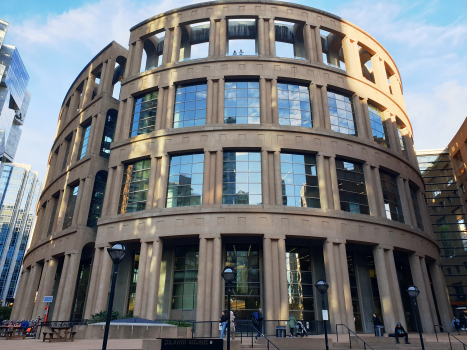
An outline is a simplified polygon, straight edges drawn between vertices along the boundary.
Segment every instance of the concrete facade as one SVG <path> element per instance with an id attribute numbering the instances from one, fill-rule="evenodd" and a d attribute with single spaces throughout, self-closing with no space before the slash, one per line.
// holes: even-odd
<path id="1" fill-rule="evenodd" d="M 405 283 L 415 283 L 421 291 L 422 327 L 425 332 L 433 332 L 433 324 L 450 324 L 449 305 L 439 264 L 439 251 L 423 200 L 424 186 L 413 147 L 411 125 L 405 109 L 401 79 L 394 61 L 383 47 L 367 33 L 344 19 L 310 7 L 272 1 L 232 1 L 207 2 L 178 9 L 151 18 L 130 29 L 129 51 L 113 42 L 95 57 L 74 82 L 64 101 L 50 158 L 48 172 L 38 208 L 38 220 L 31 247 L 25 258 L 23 271 L 28 277 L 13 310 L 13 318 L 28 318 L 43 313 L 42 295 L 57 295 L 51 318 L 63 320 L 76 317 L 75 307 L 81 299 L 81 317 L 86 318 L 106 308 L 112 263 L 105 249 L 117 241 L 125 242 L 132 253 L 120 265 L 115 309 L 145 318 L 217 321 L 224 306 L 225 291 L 220 274 L 228 259 L 243 244 L 252 262 L 248 271 L 260 277 L 246 280 L 258 294 L 253 307 L 236 295 L 236 311 L 243 317 L 259 305 L 263 308 L 266 320 L 288 320 L 289 310 L 312 325 L 322 321 L 320 296 L 309 294 L 309 304 L 293 310 L 291 255 L 295 246 L 302 247 L 312 255 L 307 271 L 313 284 L 321 277 L 329 282 L 328 299 L 331 327 L 341 323 L 363 332 L 372 332 L 371 315 L 380 304 L 380 316 L 389 332 L 400 321 L 410 329 L 410 308 L 406 304 Z M 224 154 L 231 151 L 254 152 L 260 154 L 261 194 L 259 205 L 225 204 Z M 315 158 L 319 205 L 294 207 L 286 205 L 285 186 L 281 177 L 281 154 L 310 154 Z M 173 157 L 186 154 L 204 154 L 201 202 L 197 205 L 167 208 L 169 169 Z M 225 86 L 235 80 L 259 83 L 259 124 L 224 124 Z M 194 83 L 207 84 L 204 125 L 173 128 L 177 87 Z M 279 89 L 285 83 L 308 88 L 313 127 L 281 125 Z M 368 199 L 368 215 L 344 210 L 341 173 L 336 166 L 342 159 L 360 164 L 364 175 L 364 190 Z M 176 307 L 176 275 L 180 270 L 180 246 L 196 246 L 196 291 L 192 308 Z M 147 159 L 148 175 L 145 198 L 139 211 L 126 212 L 125 181 L 130 164 Z M 154 131 L 130 137 L 134 123 L 133 110 L 141 94 L 158 91 Z M 351 103 L 358 137 L 335 131 L 327 92 L 343 94 Z M 207 58 L 188 60 L 186 49 L 182 60 L 180 56 L 184 34 L 196 31 L 192 24 L 210 22 Z M 228 36 L 235 38 L 228 21 L 242 19 L 244 38 L 255 40 L 255 55 L 234 55 L 229 50 Z M 97 228 L 87 226 L 96 175 L 100 170 L 109 172 Z M 109 109 L 117 110 L 118 114 L 109 159 L 99 156 L 105 119 Z M 393 176 L 400 200 L 397 215 L 404 214 L 399 221 L 388 219 L 384 174 Z M 389 148 L 373 138 L 370 104 L 381 115 Z M 119 100 L 110 97 L 115 74 L 120 74 L 114 63 L 124 61 L 118 57 L 126 58 Z M 277 57 L 275 47 L 288 40 L 293 41 L 295 58 Z M 85 284 L 77 271 L 83 268 L 83 255 L 92 262 L 92 272 Z M 85 156 L 76 161 L 86 137 L 88 146 Z M 70 227 L 62 229 L 70 214 L 69 203 L 74 202 Z M 434 306 L 430 283 L 434 286 L 438 310 Z M 415 191 L 419 206 L 416 212 L 411 191 Z M 333 60 L 345 61 L 345 70 L 337 67 Z M 292 23 L 281 32 L 279 20 Z M 83 285 L 85 297 L 80 299 L 77 285 Z M 201 33 L 190 41 L 195 45 L 205 34 Z M 371 59 L 372 71 L 361 66 Z M 255 19 L 253 31 L 245 19 Z M 286 36 L 288 28 L 294 28 L 294 35 Z M 238 255 L 235 259 L 238 269 L 242 268 Z"/>

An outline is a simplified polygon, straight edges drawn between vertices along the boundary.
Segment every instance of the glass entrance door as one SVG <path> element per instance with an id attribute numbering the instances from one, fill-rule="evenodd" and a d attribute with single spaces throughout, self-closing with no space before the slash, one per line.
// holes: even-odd
<path id="1" fill-rule="evenodd" d="M 259 259 L 259 245 L 255 244 L 226 244 L 226 267 L 232 267 L 236 269 L 237 273 L 237 280 L 232 284 L 231 293 L 231 308 L 238 320 L 245 320 L 249 319 L 252 313 L 256 311 L 260 306 L 260 297 L 261 289 L 260 282 Z M 227 286 L 225 286 L 224 310 L 227 310 Z"/>

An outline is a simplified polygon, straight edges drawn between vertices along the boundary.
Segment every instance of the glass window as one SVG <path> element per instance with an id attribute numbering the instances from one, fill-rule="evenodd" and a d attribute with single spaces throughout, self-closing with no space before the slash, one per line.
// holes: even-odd
<path id="1" fill-rule="evenodd" d="M 351 98 L 341 94 L 330 91 L 328 91 L 328 101 L 330 117 L 331 127 L 333 131 L 341 133 L 350 135 L 357 136 L 357 127 L 355 119 L 355 114 L 353 110 L 352 102 Z"/>
<path id="2" fill-rule="evenodd" d="M 96 175 L 93 189 L 89 211 L 87 222 L 87 226 L 92 227 L 97 227 L 97 220 L 101 217 L 104 198 L 107 180 L 108 175 L 107 171 L 99 171 Z"/>
<path id="3" fill-rule="evenodd" d="M 47 232 L 47 236 L 50 236 L 52 232 L 53 226 L 55 222 L 56 213 L 58 205 L 59 199 L 60 198 L 53 198 L 53 205 L 51 214 L 48 228 Z"/>
<path id="4" fill-rule="evenodd" d="M 143 160 L 130 164 L 125 165 L 125 170 L 122 181 L 122 185 L 118 211 L 119 214 L 140 211 L 145 209 L 150 175 L 150 168 L 151 160 L 147 159 L 148 160 Z"/>
<path id="5" fill-rule="evenodd" d="M 134 105 L 132 117 L 130 133 L 129 137 L 133 137 L 138 135 L 150 133 L 155 130 L 155 124 L 157 108 L 158 100 L 158 91 L 154 91 L 135 98 L 134 101 Z"/>
<path id="6" fill-rule="evenodd" d="M 228 151 L 223 153 L 223 204 L 243 204 L 258 205 L 262 204 L 261 173 L 261 154 L 258 152 L 240 152 Z"/>
<path id="7" fill-rule="evenodd" d="M 374 140 L 379 144 L 385 147 L 390 148 L 389 140 L 388 135 L 386 123 L 383 119 L 379 110 L 375 107 L 368 105 L 371 126 Z"/>
<path id="8" fill-rule="evenodd" d="M 137 250 L 133 250 L 132 255 L 132 262 L 130 275 L 130 279 L 128 296 L 127 309 L 127 313 L 129 313 L 133 314 L 136 295 L 136 288 L 138 276 L 139 266 L 140 255 L 140 251 L 138 248 Z"/>
<path id="9" fill-rule="evenodd" d="M 167 208 L 187 206 L 194 206 L 202 204 L 204 160 L 204 154 L 191 154 L 187 155 L 173 156 L 170 161 L 169 177 L 167 195 Z"/>
<path id="10" fill-rule="evenodd" d="M 416 190 L 410 187 L 410 192 L 414 209 L 416 219 L 417 227 L 421 229 L 422 230 L 424 230 L 423 221 L 421 211 L 418 200 L 417 193 L 418 190 Z"/>
<path id="11" fill-rule="evenodd" d="M 66 143 L 65 153 L 62 165 L 62 171 L 65 170 L 66 167 L 68 163 L 68 159 L 72 141 L 72 136 L 68 136 L 70 137 L 66 140 L 67 145 Z"/>
<path id="12" fill-rule="evenodd" d="M 227 124 L 260 124 L 260 95 L 259 82 L 255 81 L 233 81 L 229 82 L 225 82 L 224 123 Z"/>
<path id="13" fill-rule="evenodd" d="M 186 246 L 177 246 L 175 249 L 175 259 L 173 285 L 172 298 L 172 309 L 187 310 L 192 310 L 196 309 L 197 303 L 197 285 L 198 277 L 199 245 L 188 245 Z"/>
<path id="14" fill-rule="evenodd" d="M 100 152 L 100 156 L 104 157 L 108 159 L 110 155 L 110 144 L 113 142 L 114 138 L 115 131 L 118 112 L 114 109 L 110 109 L 107 114 L 104 126 L 104 130 L 102 138 Z"/>
<path id="15" fill-rule="evenodd" d="M 404 219 L 402 209 L 400 198 L 398 190 L 397 180 L 396 176 L 380 170 L 380 174 L 382 189 L 383 190 L 384 204 L 386 213 L 386 217 L 391 220 L 398 221 L 404 223 Z"/>
<path id="16" fill-rule="evenodd" d="M 282 191 L 283 205 L 287 206 L 302 207 L 320 208 L 320 202 L 318 180 L 316 168 L 316 156 L 311 154 L 302 155 L 281 153 L 281 173 Z"/>
<path id="17" fill-rule="evenodd" d="M 228 56 L 245 55 L 257 55 L 258 51 L 258 45 L 256 25 L 256 19 L 228 19 L 228 23 L 226 53 Z"/>
<path id="18" fill-rule="evenodd" d="M 80 262 L 77 280 L 74 295 L 71 314 L 71 321 L 82 320 L 84 316 L 85 306 L 86 302 L 86 298 L 91 272 L 91 265 L 92 259 L 87 259 Z M 59 285 L 56 280 L 54 288 Z M 65 273 L 62 268 L 63 278 Z"/>
<path id="19" fill-rule="evenodd" d="M 354 213 L 369 214 L 369 208 L 362 164 L 340 159 L 336 159 L 336 166 L 338 182 L 341 210 Z"/>
<path id="20" fill-rule="evenodd" d="M 200 22 L 202 23 L 197 23 L 185 25 L 181 25 L 181 33 L 180 56 L 179 60 L 182 61 L 197 59 L 208 57 L 209 53 L 210 22 Z"/>
<path id="21" fill-rule="evenodd" d="M 308 127 L 312 127 L 312 119 L 310 97 L 309 87 L 301 85 L 285 83 L 278 83 L 278 105 L 279 121 L 280 125 L 288 125 Z"/>
<path id="22" fill-rule="evenodd" d="M 346 251 L 347 259 L 348 271 L 352 305 L 355 325 L 356 330 L 362 332 L 362 320 L 360 306 L 360 302 L 358 292 L 358 286 L 355 260 L 354 256 L 354 252 L 348 250 Z"/>
<path id="23" fill-rule="evenodd" d="M 274 20 L 275 30 L 275 42 L 276 56 L 279 57 L 292 58 L 304 60 L 306 59 L 305 53 L 304 36 L 304 24 L 297 24 L 289 22 L 280 21 Z"/>
<path id="24" fill-rule="evenodd" d="M 314 292 L 313 280 L 311 264 L 311 250 L 309 247 L 291 246 L 286 246 L 286 258 L 287 280 L 289 307 L 290 313 L 293 313 L 296 319 L 307 320 L 314 320 L 314 304 L 313 300 Z"/>
<path id="25" fill-rule="evenodd" d="M 226 244 L 226 262 L 225 266 L 234 268 L 237 273 L 236 279 L 231 285 L 231 310 L 235 313 L 237 320 L 245 320 L 249 318 L 253 312 L 257 311 L 260 306 L 261 289 L 259 263 L 259 246 L 255 244 Z M 224 309 L 227 309 L 227 285 L 225 285 Z"/>
<path id="26" fill-rule="evenodd" d="M 75 185 L 77 186 L 70 187 L 69 190 L 70 191 L 68 199 L 67 204 L 64 220 L 62 229 L 64 230 L 72 225 L 73 216 L 78 194 L 79 189 L 79 185 Z"/>
<path id="27" fill-rule="evenodd" d="M 205 125 L 206 117 L 207 83 L 202 84 L 182 85 L 177 86 L 176 92 L 175 103 L 173 128 L 177 128 L 194 126 Z"/>
<path id="28" fill-rule="evenodd" d="M 88 142 L 90 134 L 91 128 L 91 124 L 90 122 L 87 126 L 83 126 L 83 133 L 80 144 L 78 152 L 78 160 L 82 159 L 86 154 Z"/>
<path id="29" fill-rule="evenodd" d="M 405 139 L 401 131 L 401 129 L 399 125 L 398 127 L 398 134 L 400 146 L 403 153 L 406 158 L 409 159 L 408 154 L 406 143 Z"/>

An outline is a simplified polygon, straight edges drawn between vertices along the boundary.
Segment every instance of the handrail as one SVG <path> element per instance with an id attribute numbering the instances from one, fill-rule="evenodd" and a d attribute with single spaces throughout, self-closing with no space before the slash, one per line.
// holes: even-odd
<path id="1" fill-rule="evenodd" d="M 368 346 L 369 349 L 374 350 L 374 349 L 361 338 L 354 332 L 348 328 L 345 324 L 336 324 L 336 331 L 337 341 L 335 342 L 338 342 L 338 337 L 337 326 L 342 326 L 346 328 L 348 330 L 349 334 L 349 341 L 350 349 L 352 349 L 351 337 L 350 333 L 352 333 L 358 339 L 363 342 L 364 346 L 364 349 L 366 350 L 366 346 Z"/>
<path id="2" fill-rule="evenodd" d="M 261 331 L 262 330 L 259 330 L 251 324 L 246 324 L 246 326 L 250 326 L 251 327 L 256 331 L 260 333 L 262 337 L 264 337 L 268 342 L 267 346 L 268 350 L 269 350 L 269 343 L 270 343 L 278 350 L 280 350 L 277 346 L 264 335 Z M 252 332 L 252 336 L 253 338 L 253 334 Z M 244 325 L 245 327 L 245 324 Z"/>
<path id="3" fill-rule="evenodd" d="M 456 337 L 450 332 L 441 325 L 434 325 L 434 328 L 437 341 L 439 341 L 438 339 L 438 335 L 436 329 L 436 327 L 439 327 L 441 331 L 442 330 L 448 333 L 448 337 L 450 345 L 450 349 L 452 350 L 452 345 L 450 337 L 452 336 L 454 338 L 463 345 L 464 350 L 466 349 L 467 345 Z"/>

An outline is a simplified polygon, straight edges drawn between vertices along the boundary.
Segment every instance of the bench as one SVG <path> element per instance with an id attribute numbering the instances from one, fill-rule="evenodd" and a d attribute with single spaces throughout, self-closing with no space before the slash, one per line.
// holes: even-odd
<path id="1" fill-rule="evenodd" d="M 50 339 L 53 339 L 54 332 L 43 332 L 43 342 L 45 342 L 45 340 L 49 340 L 50 342 Z M 49 335 L 49 337 L 48 338 L 45 336 Z"/>

